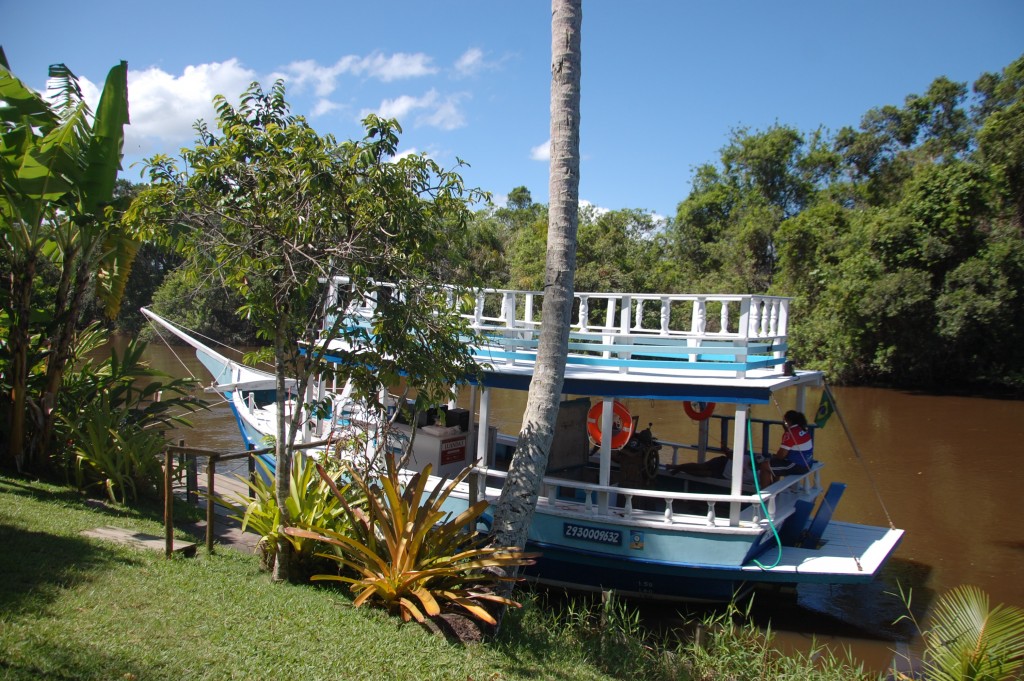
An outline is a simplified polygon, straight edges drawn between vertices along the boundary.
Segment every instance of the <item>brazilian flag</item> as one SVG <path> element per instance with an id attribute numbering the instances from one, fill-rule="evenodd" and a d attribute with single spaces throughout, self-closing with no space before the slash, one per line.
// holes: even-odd
<path id="1" fill-rule="evenodd" d="M 815 424 L 817 428 L 822 428 L 835 411 L 835 405 L 829 388 L 826 386 L 822 394 L 821 400 L 815 416 Z"/>

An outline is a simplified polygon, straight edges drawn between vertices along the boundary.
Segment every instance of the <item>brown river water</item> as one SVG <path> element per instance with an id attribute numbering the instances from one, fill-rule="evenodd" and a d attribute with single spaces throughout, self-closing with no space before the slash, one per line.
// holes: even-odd
<path id="1" fill-rule="evenodd" d="M 884 671 L 901 643 L 920 644 L 910 625 L 892 622 L 907 611 L 895 593 L 912 589 L 914 613 L 921 615 L 938 594 L 962 584 L 977 585 L 989 594 L 992 606 L 1000 602 L 1024 608 L 1024 501 L 1024 401 L 944 396 L 871 388 L 833 388 L 837 404 L 849 428 L 859 457 L 835 415 L 815 436 L 815 457 L 825 463 L 824 482 L 843 481 L 849 485 L 834 517 L 840 520 L 877 525 L 892 523 L 907 533 L 878 580 L 869 585 L 834 587 L 809 585 L 793 591 L 756 593 L 752 610 L 759 622 L 771 623 L 780 646 L 806 650 L 813 639 L 827 644 L 839 654 L 846 648 L 871 668 Z M 676 403 L 629 399 L 626 407 L 661 440 L 695 442 L 696 426 Z M 231 412 L 223 403 L 192 417 L 195 428 L 178 433 L 192 446 L 237 451 L 241 440 Z M 146 353 L 152 366 L 177 377 L 192 373 L 208 383 L 209 377 L 187 349 L 172 351 L 153 342 Z M 490 408 L 502 432 L 517 433 L 527 394 L 496 390 Z M 669 625 L 678 616 L 678 606 L 644 606 L 645 616 Z M 794 404 L 785 402 L 754 408 L 755 417 L 777 419 Z M 816 411 L 818 395 L 811 391 L 807 411 Z"/>

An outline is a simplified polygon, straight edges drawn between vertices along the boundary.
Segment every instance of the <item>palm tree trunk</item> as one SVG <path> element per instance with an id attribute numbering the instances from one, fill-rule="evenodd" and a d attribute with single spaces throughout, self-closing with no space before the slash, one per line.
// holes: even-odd
<path id="1" fill-rule="evenodd" d="M 552 0 L 551 153 L 549 187 L 549 221 L 542 320 L 537 359 L 517 448 L 495 513 L 494 528 L 496 545 L 524 547 L 548 460 L 563 385 L 573 301 L 578 219 L 580 90 L 581 27 L 582 17 L 581 0 Z"/>

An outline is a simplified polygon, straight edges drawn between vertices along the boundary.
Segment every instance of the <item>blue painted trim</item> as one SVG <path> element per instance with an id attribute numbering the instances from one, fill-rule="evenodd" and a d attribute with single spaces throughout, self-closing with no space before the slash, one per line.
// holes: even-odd
<path id="1" fill-rule="evenodd" d="M 820 502 L 818 510 L 802 542 L 803 548 L 816 548 L 846 488 L 846 483 L 833 482 Z"/>
<path id="2" fill-rule="evenodd" d="M 767 404 L 771 401 L 771 389 L 751 386 L 724 387 L 718 386 L 633 382 L 626 380 L 613 381 L 594 379 L 580 379 L 566 376 L 563 386 L 563 394 L 642 399 L 707 401 L 728 403 Z M 513 375 L 490 372 L 484 372 L 483 381 L 485 387 L 518 390 L 528 390 L 532 375 Z"/>

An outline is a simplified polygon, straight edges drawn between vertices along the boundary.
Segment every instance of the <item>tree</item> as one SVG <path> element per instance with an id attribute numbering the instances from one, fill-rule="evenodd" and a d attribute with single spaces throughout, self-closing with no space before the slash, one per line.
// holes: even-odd
<path id="1" fill-rule="evenodd" d="M 657 225 L 651 214 L 634 208 L 604 212 L 589 219 L 580 219 L 575 287 L 581 291 L 613 291 L 630 292 L 663 291 L 673 283 L 671 273 L 664 271 L 669 262 L 665 252 L 665 245 L 657 233 Z"/>
<path id="2" fill-rule="evenodd" d="M 148 160 L 153 186 L 137 198 L 128 213 L 130 223 L 166 225 L 185 258 L 190 276 L 220 282 L 241 298 L 240 315 L 251 320 L 260 336 L 272 343 L 277 389 L 276 486 L 282 526 L 286 526 L 291 457 L 305 410 L 285 410 L 289 391 L 286 380 L 294 380 L 294 399 L 302 401 L 314 377 L 326 370 L 324 342 L 339 337 L 347 349 L 331 350 L 341 361 L 335 377 L 353 382 L 355 396 L 380 409 L 379 387 L 396 385 L 402 376 L 419 391 L 420 402 L 436 400 L 471 371 L 465 324 L 437 284 L 446 279 L 470 213 L 466 204 L 481 193 L 465 189 L 460 176 L 417 154 L 395 160 L 400 129 L 395 121 L 367 116 L 363 140 L 338 143 L 330 136 L 319 136 L 302 117 L 292 115 L 280 80 L 266 93 L 254 82 L 234 107 L 222 95 L 215 98 L 217 133 L 198 122 L 196 147 L 182 151 L 188 172 L 180 172 L 173 160 L 161 155 Z M 372 327 L 349 324 L 345 314 L 351 303 L 369 298 L 377 301 Z M 288 542 L 281 542 L 274 577 L 288 579 Z M 349 277 L 350 285 L 338 287 L 325 284 L 338 274 Z M 399 282 L 394 289 L 379 282 Z"/>
<path id="3" fill-rule="evenodd" d="M 690 288 L 734 293 L 767 291 L 772 285 L 777 269 L 776 233 L 783 221 L 798 214 L 810 203 L 820 187 L 827 186 L 835 174 L 836 156 L 830 152 L 820 131 L 811 134 L 807 140 L 793 128 L 776 125 L 766 131 L 753 133 L 745 129 L 734 130 L 729 144 L 722 149 L 720 168 L 707 164 L 698 168 L 691 193 L 679 206 L 670 233 L 683 276 Z"/>
<path id="4" fill-rule="evenodd" d="M 57 412 L 53 411 L 66 367 L 70 359 L 81 305 L 87 288 L 95 284 L 108 316 L 115 316 L 139 241 L 121 227 L 112 212 L 115 182 L 120 166 L 125 126 L 128 122 L 127 65 L 124 61 L 110 70 L 95 115 L 86 104 L 75 76 L 63 63 L 50 66 L 50 86 L 56 103 L 52 104 L 13 75 L 0 50 L 0 100 L 6 104 L 0 111 L 0 239 L 10 274 L 2 304 L 7 316 L 6 346 L 10 359 L 6 458 L 20 468 L 25 461 L 26 420 L 30 405 L 37 438 L 27 464 L 36 468 L 43 464 Z M 33 328 L 35 277 L 43 261 L 51 260 L 60 272 L 53 303 L 41 309 L 45 326 Z M 29 398 L 27 384 L 34 367 L 45 375 L 39 395 Z"/>
<path id="5" fill-rule="evenodd" d="M 575 256 L 578 219 L 581 31 L 582 0 L 552 0 L 551 154 L 549 186 L 550 201 L 542 324 L 536 361 L 517 447 L 494 517 L 494 545 L 524 548 L 548 459 L 563 386 L 574 291 Z"/>
<path id="6" fill-rule="evenodd" d="M 980 98 L 976 113 L 976 119 L 980 127 L 977 138 L 980 154 L 985 163 L 1002 177 L 1005 184 L 1005 200 L 1018 229 L 1024 232 L 1024 55 L 1006 67 L 1001 74 L 985 74 L 976 81 L 974 88 Z"/>

